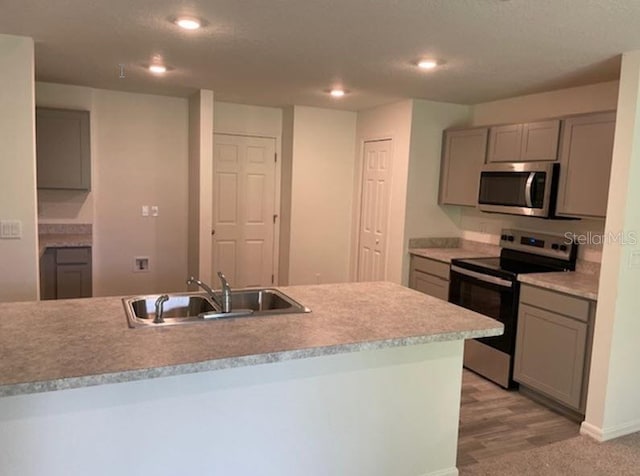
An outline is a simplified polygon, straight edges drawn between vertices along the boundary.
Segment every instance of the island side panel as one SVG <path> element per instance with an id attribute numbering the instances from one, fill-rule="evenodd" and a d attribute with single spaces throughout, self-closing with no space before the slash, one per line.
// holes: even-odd
<path id="1" fill-rule="evenodd" d="M 18 474 L 22 476 L 129 475 L 221 474 L 236 475 L 253 474 L 281 476 L 344 474 L 355 476 L 390 476 L 458 475 L 455 465 L 462 368 L 462 340 L 340 354 L 194 374 L 36 394 L 0 398 L 0 474 Z"/>

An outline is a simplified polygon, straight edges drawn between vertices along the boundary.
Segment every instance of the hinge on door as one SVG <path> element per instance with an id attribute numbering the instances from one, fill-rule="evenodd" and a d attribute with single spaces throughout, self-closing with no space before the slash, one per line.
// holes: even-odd
<path id="1" fill-rule="evenodd" d="M 278 216 L 279 215 L 275 214 L 273 216 L 273 224 L 276 224 L 276 219 L 277 221 Z"/>
<path id="2" fill-rule="evenodd" d="M 272 273 L 271 278 L 271 284 L 274 284 L 274 276 Z"/>
<path id="3" fill-rule="evenodd" d="M 277 153 L 274 153 L 274 162 L 278 163 L 277 162 L 277 157 L 278 157 Z"/>

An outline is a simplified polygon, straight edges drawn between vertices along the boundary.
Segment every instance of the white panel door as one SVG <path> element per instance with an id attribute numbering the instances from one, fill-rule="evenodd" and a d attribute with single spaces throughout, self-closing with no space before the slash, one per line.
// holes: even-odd
<path id="1" fill-rule="evenodd" d="M 387 227 L 389 207 L 389 195 L 391 172 L 392 140 L 387 140 L 365 142 L 364 147 L 362 193 L 359 235 L 357 281 L 373 281 L 384 280 L 386 275 L 386 259 Z"/>
<path id="2" fill-rule="evenodd" d="M 275 173 L 275 139 L 269 138 L 214 134 L 213 190 L 213 275 L 222 270 L 233 287 L 266 286 L 272 284 L 274 255 Z"/>

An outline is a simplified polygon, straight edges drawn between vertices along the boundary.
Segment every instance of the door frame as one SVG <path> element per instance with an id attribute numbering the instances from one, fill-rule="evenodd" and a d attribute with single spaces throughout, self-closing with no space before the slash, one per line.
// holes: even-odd
<path id="1" fill-rule="evenodd" d="M 272 273 L 274 277 L 273 281 L 273 285 L 279 285 L 279 266 L 280 244 L 281 212 L 281 167 L 282 163 L 281 144 L 281 138 L 267 134 L 240 132 L 228 132 L 224 130 L 214 130 L 213 135 L 213 144 L 212 151 L 215 155 L 215 138 L 216 134 L 234 136 L 268 139 L 273 139 L 275 151 L 277 158 L 275 162 L 275 172 L 274 181 L 275 191 L 274 212 L 278 215 L 274 225 L 274 232 Z M 211 179 L 213 184 L 215 169 L 214 165 L 216 156 L 212 156 L 212 175 Z M 213 204 L 212 202 L 211 215 L 213 225 Z"/>
<path id="2" fill-rule="evenodd" d="M 352 237 L 350 267 L 350 280 L 357 283 L 358 275 L 359 259 L 360 237 L 360 228 L 362 215 L 362 202 L 363 184 L 365 143 L 370 142 L 378 142 L 391 140 L 390 183 L 387 207 L 391 204 L 391 199 L 393 176 L 393 165 L 395 138 L 391 135 L 380 135 L 382 136 L 364 137 L 359 142 L 359 152 L 356 158 L 355 171 L 355 179 L 352 220 Z M 388 268 L 388 257 L 389 241 L 387 236 L 385 243 L 385 250 L 384 275 L 386 280 Z M 386 228 L 389 234 L 390 213 L 387 213 Z"/>

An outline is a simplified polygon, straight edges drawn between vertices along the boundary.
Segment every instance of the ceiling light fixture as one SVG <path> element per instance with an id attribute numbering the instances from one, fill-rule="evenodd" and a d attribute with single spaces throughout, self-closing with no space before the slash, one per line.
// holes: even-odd
<path id="1" fill-rule="evenodd" d="M 166 73 L 167 69 L 167 67 L 163 65 L 159 64 L 153 64 L 148 67 L 149 71 L 155 74 L 162 74 Z"/>
<path id="2" fill-rule="evenodd" d="M 338 98 L 343 97 L 346 93 L 346 91 L 342 89 L 338 88 L 335 88 L 330 90 L 330 95 L 333 97 Z"/>
<path id="3" fill-rule="evenodd" d="M 178 26 L 186 30 L 196 30 L 202 27 L 202 22 L 200 19 L 193 17 L 179 17 L 173 21 Z"/>
<path id="4" fill-rule="evenodd" d="M 426 69 L 427 70 L 436 68 L 438 65 L 438 61 L 437 61 L 433 59 L 423 59 L 425 60 L 420 60 L 417 64 L 418 67 L 422 69 Z"/>

